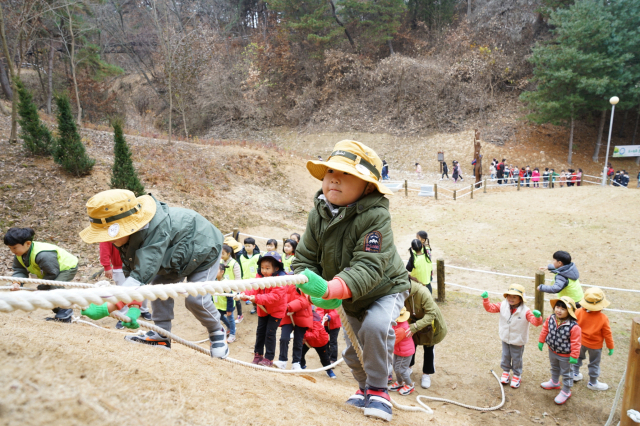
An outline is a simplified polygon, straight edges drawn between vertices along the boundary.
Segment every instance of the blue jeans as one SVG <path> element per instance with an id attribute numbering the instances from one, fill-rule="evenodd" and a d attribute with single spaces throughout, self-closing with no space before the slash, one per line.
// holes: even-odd
<path id="1" fill-rule="evenodd" d="M 229 331 L 230 329 L 230 334 L 235 335 L 236 333 L 236 327 L 235 320 L 233 314 L 233 312 L 231 316 L 226 316 L 227 311 L 218 310 L 220 314 L 222 322 Z"/>

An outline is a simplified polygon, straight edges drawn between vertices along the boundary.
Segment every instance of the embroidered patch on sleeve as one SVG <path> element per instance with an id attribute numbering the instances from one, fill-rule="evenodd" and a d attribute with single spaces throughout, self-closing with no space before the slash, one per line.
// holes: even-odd
<path id="1" fill-rule="evenodd" d="M 381 253 L 382 238 L 382 234 L 378 231 L 374 231 L 365 235 L 364 242 L 364 252 Z"/>

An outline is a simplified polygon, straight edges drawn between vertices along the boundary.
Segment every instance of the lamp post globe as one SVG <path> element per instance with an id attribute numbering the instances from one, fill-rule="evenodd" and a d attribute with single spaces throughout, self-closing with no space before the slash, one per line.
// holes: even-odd
<path id="1" fill-rule="evenodd" d="M 612 97 L 611 97 L 609 101 L 612 105 L 617 105 L 618 101 L 619 103 L 619 98 L 616 96 Z"/>

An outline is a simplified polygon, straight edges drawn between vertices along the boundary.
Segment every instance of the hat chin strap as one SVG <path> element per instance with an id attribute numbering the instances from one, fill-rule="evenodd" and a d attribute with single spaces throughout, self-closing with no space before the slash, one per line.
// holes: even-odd
<path id="1" fill-rule="evenodd" d="M 106 224 L 125 218 L 138 212 L 141 210 L 141 204 L 137 204 L 135 207 L 125 212 L 106 218 L 100 218 L 100 219 L 89 217 L 90 223 L 102 224 Z"/>

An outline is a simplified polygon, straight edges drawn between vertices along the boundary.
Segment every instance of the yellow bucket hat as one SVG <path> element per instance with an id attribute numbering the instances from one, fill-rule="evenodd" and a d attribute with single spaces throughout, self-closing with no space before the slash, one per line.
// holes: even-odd
<path id="1" fill-rule="evenodd" d="M 410 316 L 410 312 L 406 310 L 406 309 L 404 306 L 400 312 L 400 316 L 396 319 L 396 322 L 404 322 L 408 320 Z"/>
<path id="2" fill-rule="evenodd" d="M 243 246 L 241 246 L 239 242 L 232 237 L 230 236 L 226 236 L 223 243 L 229 246 L 233 249 L 234 253 L 238 253 L 242 250 Z"/>
<path id="3" fill-rule="evenodd" d="M 563 301 L 565 304 L 567 308 L 568 312 L 570 316 L 577 320 L 577 318 L 575 314 L 576 308 L 576 306 L 574 300 L 567 296 L 563 296 L 558 299 L 554 299 L 550 300 L 550 304 L 552 308 L 553 309 L 558 301 Z"/>
<path id="4" fill-rule="evenodd" d="M 382 162 L 374 150 L 359 142 L 350 140 L 344 140 L 337 143 L 327 161 L 322 161 L 312 160 L 307 162 L 307 168 L 313 177 L 319 180 L 323 180 L 327 169 L 331 169 L 340 171 L 354 175 L 364 181 L 374 184 L 380 193 L 393 196 L 393 192 L 380 182 L 382 169 Z"/>
<path id="5" fill-rule="evenodd" d="M 151 196 L 145 195 L 136 198 L 132 191 L 121 189 L 113 189 L 98 193 L 89 199 L 86 203 L 90 226 L 80 232 L 80 236 L 88 244 L 112 241 L 133 234 L 149 223 L 156 213 L 156 202 Z"/>
<path id="6" fill-rule="evenodd" d="M 524 302 L 525 298 L 525 290 L 523 286 L 516 284 L 511 284 L 509 287 L 508 291 L 503 294 L 503 295 L 506 299 L 507 295 L 513 295 L 520 296 L 523 302 Z"/>
<path id="7" fill-rule="evenodd" d="M 610 302 L 606 298 L 603 290 L 597 287 L 592 287 L 585 290 L 584 294 L 583 299 L 579 302 L 581 306 L 590 311 L 600 311 L 610 305 Z"/>

